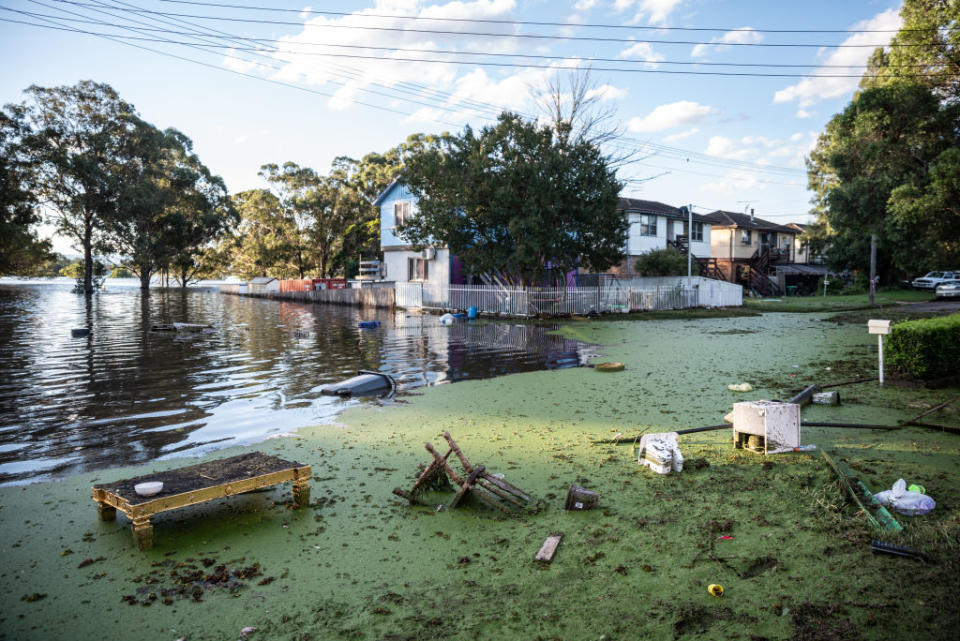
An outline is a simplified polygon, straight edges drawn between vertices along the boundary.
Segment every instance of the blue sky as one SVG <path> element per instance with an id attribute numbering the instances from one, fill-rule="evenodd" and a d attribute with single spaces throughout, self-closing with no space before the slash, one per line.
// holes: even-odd
<path id="1" fill-rule="evenodd" d="M 0 9 L 0 18 L 124 36 L 173 40 L 178 43 L 125 40 L 169 54 L 202 62 L 205 66 L 91 35 L 0 21 L 0 53 L 6 62 L 0 78 L 0 102 L 20 102 L 28 85 L 54 86 L 89 79 L 109 83 L 155 125 L 176 127 L 193 139 L 198 156 L 235 191 L 264 186 L 256 172 L 263 163 L 293 161 L 325 172 L 335 156 L 384 151 L 415 132 L 459 131 L 465 123 L 482 127 L 502 107 L 534 115 L 530 92 L 559 67 L 574 67 L 593 57 L 593 76 L 604 106 L 614 109 L 626 144 L 638 150 L 639 161 L 620 170 L 625 195 L 699 207 L 696 211 L 756 209 L 756 215 L 782 223 L 808 221 L 809 200 L 802 160 L 829 118 L 847 104 L 858 80 L 824 75 L 859 75 L 874 45 L 885 44 L 899 26 L 899 2 L 887 0 L 780 2 L 739 0 L 505 0 L 316 2 L 311 6 L 263 0 L 70 0 L 0 0 L 2 7 L 41 16 Z M 815 78 L 667 74 L 674 71 L 809 74 Z M 292 9 L 286 12 L 208 6 L 215 3 Z M 479 66 L 470 62 L 527 64 L 539 67 Z M 800 29 L 860 32 L 776 33 Z M 643 72 L 604 71 L 600 68 L 635 69 Z M 555 25 L 520 24 L 516 21 L 562 23 Z M 759 67 L 743 65 L 805 65 L 800 67 Z M 433 20 L 409 20 L 397 16 L 418 16 Z M 582 27 L 576 23 L 624 27 Z"/>

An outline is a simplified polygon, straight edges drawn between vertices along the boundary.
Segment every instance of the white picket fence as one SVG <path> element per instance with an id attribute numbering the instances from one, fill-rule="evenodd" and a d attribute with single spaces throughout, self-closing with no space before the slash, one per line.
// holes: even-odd
<path id="1" fill-rule="evenodd" d="M 408 309 L 425 309 L 441 311 L 465 311 L 474 306 L 481 314 L 512 316 L 550 316 L 583 315 L 591 313 L 624 313 L 638 311 L 672 310 L 696 307 L 721 307 L 742 305 L 742 289 L 739 285 L 698 277 L 691 280 L 665 285 L 646 286 L 642 282 L 624 281 L 599 287 L 540 287 L 520 288 L 419 283 L 395 283 L 395 305 Z"/>

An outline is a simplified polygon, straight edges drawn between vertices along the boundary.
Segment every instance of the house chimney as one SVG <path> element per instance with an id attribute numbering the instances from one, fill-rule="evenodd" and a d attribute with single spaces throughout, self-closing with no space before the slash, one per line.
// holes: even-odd
<path id="1" fill-rule="evenodd" d="M 754 223 L 754 208 L 751 208 L 750 213 L 750 219 L 751 223 Z"/>

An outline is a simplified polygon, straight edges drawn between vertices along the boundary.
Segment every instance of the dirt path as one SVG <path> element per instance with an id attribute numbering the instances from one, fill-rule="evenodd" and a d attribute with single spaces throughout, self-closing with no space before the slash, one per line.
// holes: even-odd
<path id="1" fill-rule="evenodd" d="M 908 310 L 912 312 L 923 313 L 951 314 L 960 312 L 960 300 L 952 301 L 933 301 L 913 303 L 904 301 L 897 301 L 898 304 L 902 306 L 904 310 Z"/>

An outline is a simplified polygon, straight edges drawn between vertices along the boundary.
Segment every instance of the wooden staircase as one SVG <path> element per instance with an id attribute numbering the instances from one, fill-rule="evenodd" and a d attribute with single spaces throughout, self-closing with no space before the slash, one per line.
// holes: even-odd
<path id="1" fill-rule="evenodd" d="M 726 281 L 728 280 L 719 266 L 717 259 L 712 257 L 699 257 L 694 255 L 693 259 L 696 263 L 700 276 L 713 279 Z M 679 235 L 673 240 L 667 240 L 668 247 L 671 247 L 684 254 L 688 253 L 688 237 L 684 235 Z"/>
<path id="2" fill-rule="evenodd" d="M 767 274 L 772 260 L 770 248 L 758 248 L 749 260 L 748 283 L 751 290 L 762 296 L 775 296 L 780 294 L 778 286 L 771 280 Z"/>

